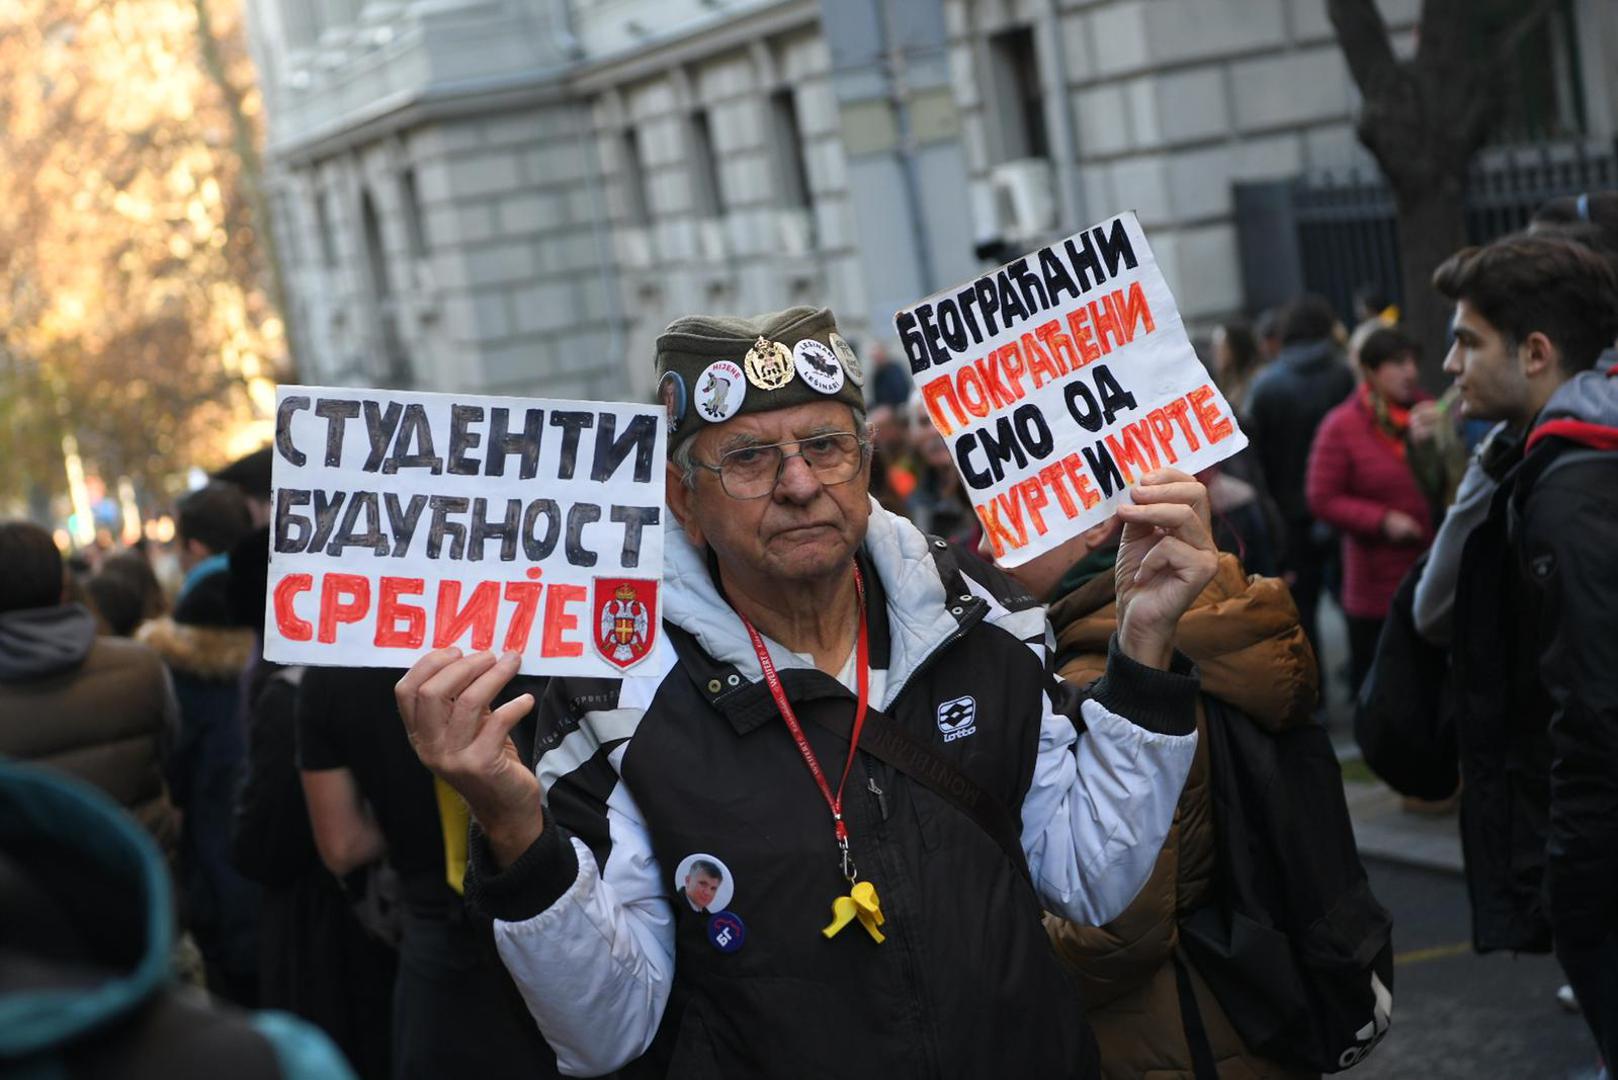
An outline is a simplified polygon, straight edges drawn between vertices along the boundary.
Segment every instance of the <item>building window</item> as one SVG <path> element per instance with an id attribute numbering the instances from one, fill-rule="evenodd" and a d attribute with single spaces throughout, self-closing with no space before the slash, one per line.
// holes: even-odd
<path id="1" fill-rule="evenodd" d="M 395 301 L 389 261 L 380 221 L 369 191 L 361 195 L 361 223 L 371 287 L 377 340 L 373 344 L 374 353 L 380 359 L 381 367 L 377 373 L 390 386 L 402 387 L 411 385 L 412 379 L 409 357 L 400 331 L 398 306 Z"/>
<path id="2" fill-rule="evenodd" d="M 331 196 L 328 191 L 320 191 L 315 197 L 316 225 L 322 261 L 327 268 L 336 268 L 338 264 L 337 247 L 330 202 Z"/>
<path id="3" fill-rule="evenodd" d="M 722 215 L 725 208 L 711 132 L 708 110 L 698 110 L 691 114 L 689 123 L 692 160 L 693 203 L 698 217 L 711 218 Z"/>
<path id="4" fill-rule="evenodd" d="M 368 268 L 375 296 L 380 301 L 388 301 L 393 293 L 389 264 L 378 216 L 369 192 L 363 192 L 361 203 L 361 213 Z"/>
<path id="5" fill-rule="evenodd" d="M 811 207 L 812 199 L 802 134 L 798 116 L 795 92 L 790 89 L 781 89 L 770 96 L 771 126 L 778 201 L 784 207 L 807 209 Z"/>
<path id="6" fill-rule="evenodd" d="M 1502 143 L 1538 142 L 1581 135 L 1586 127 L 1586 108 L 1575 14 L 1572 0 L 1562 0 L 1535 29 L 1523 37 L 1500 72 L 1502 110 L 1494 141 Z M 1508 8 L 1511 18 L 1519 13 Z"/>
<path id="7" fill-rule="evenodd" d="M 1042 85 L 1035 38 L 1031 28 L 1023 27 L 996 33 L 989 40 L 989 57 L 1000 135 L 999 160 L 1006 161 L 1028 158 L 1046 158 L 1049 154 Z"/>
<path id="8" fill-rule="evenodd" d="M 626 219 L 626 223 L 635 227 L 642 227 L 650 223 L 651 216 L 647 181 L 640 153 L 637 128 L 631 127 L 622 132 L 620 144 L 620 172 Z"/>
<path id="9" fill-rule="evenodd" d="M 408 244 L 411 257 L 418 260 L 427 257 L 429 248 L 414 170 L 408 167 L 400 174 L 400 190 Z"/>
<path id="10" fill-rule="evenodd" d="M 304 266 L 303 238 L 298 228 L 294 205 L 285 192 L 278 192 L 271 197 L 270 205 L 271 223 L 274 236 L 285 258 L 286 265 L 293 267 Z"/>

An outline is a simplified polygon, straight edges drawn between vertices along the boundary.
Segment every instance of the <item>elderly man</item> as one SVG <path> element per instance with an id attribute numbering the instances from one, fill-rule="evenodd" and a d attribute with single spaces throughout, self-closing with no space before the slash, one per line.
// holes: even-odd
<path id="1" fill-rule="evenodd" d="M 467 895 L 495 919 L 498 947 L 565 1074 L 597 1075 L 652 1051 L 669 1076 L 1095 1076 L 1095 1047 L 1040 927 L 1042 905 L 1080 922 L 1106 923 L 1136 895 L 1158 853 L 1194 751 L 1194 675 L 1171 644 L 1177 620 L 1216 568 L 1200 486 L 1178 474 L 1143 483 L 1118 514 L 1127 523 L 1117 568 L 1121 622 L 1105 676 L 1082 701 L 1083 737 L 1058 705 L 1079 698 L 1047 674 L 1045 613 L 1007 579 L 872 504 L 858 362 L 825 310 L 798 308 L 756 319 L 683 318 L 659 337 L 657 361 L 671 429 L 663 622 L 666 638 L 649 670 L 621 680 L 553 680 L 541 705 L 538 768 L 526 769 L 505 733 L 534 705 L 527 695 L 491 711 L 489 703 L 517 669 L 517 658 L 443 650 L 424 657 L 397 686 L 401 710 L 420 758 L 466 797 L 477 823 Z M 679 901 L 677 869 L 695 854 L 725 866 L 724 910 L 700 912 Z"/>

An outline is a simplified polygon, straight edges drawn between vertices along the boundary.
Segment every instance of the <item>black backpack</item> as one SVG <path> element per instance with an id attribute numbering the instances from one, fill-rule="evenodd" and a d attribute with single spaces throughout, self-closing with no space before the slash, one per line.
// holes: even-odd
<path id="1" fill-rule="evenodd" d="M 1355 712 L 1354 730 L 1365 764 L 1399 794 L 1432 800 L 1448 799 L 1459 787 L 1459 755 L 1452 703 L 1448 700 L 1449 652 L 1424 640 L 1416 628 L 1413 612 L 1415 590 L 1428 560 L 1424 554 L 1406 575 L 1395 594 L 1377 644 L 1374 661 L 1362 685 Z"/>
<path id="2" fill-rule="evenodd" d="M 1250 1050 L 1283 1064 L 1329 1074 L 1353 1067 L 1371 1051 L 1391 1025 L 1393 972 L 1390 916 L 1372 894 L 1353 836 L 1338 762 L 1323 726 L 1311 722 L 1279 733 L 1264 731 L 1245 715 L 1205 695 L 1211 790 L 1217 829 L 1220 873 L 1214 901 L 1183 919 L 1179 929 L 1183 949 Z M 1201 1021 L 1187 1016 L 1188 1032 Z"/>

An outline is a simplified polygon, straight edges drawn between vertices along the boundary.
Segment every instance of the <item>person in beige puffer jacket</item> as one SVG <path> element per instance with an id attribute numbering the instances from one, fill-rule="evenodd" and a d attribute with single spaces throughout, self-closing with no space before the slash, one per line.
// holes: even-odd
<path id="1" fill-rule="evenodd" d="M 1211 900 L 1209 892 L 1217 877 L 1218 846 L 1211 798 L 1206 740 L 1201 739 L 1170 832 L 1149 880 L 1125 912 L 1103 927 L 1080 926 L 1048 915 L 1046 920 L 1053 947 L 1074 974 L 1100 1048 L 1103 1073 L 1109 1078 L 1193 1079 L 1194 1071 L 1182 1021 L 1173 958 L 1179 950 L 1178 920 Z M 1181 620 L 1177 645 L 1200 669 L 1203 691 L 1244 713 L 1274 731 L 1310 721 L 1318 697 L 1317 666 L 1290 594 L 1280 579 L 1247 576 L 1235 555 L 1222 554 L 1216 576 Z M 1118 625 L 1113 574 L 1103 571 L 1050 606 L 1050 618 L 1057 635 L 1059 674 L 1077 686 L 1093 682 L 1104 671 L 1109 640 Z M 1300 1078 L 1312 1075 L 1259 1057 L 1247 1048 L 1190 960 L 1183 953 L 1220 1080 Z M 1199 705 L 1198 730 L 1204 730 L 1208 719 Z"/>

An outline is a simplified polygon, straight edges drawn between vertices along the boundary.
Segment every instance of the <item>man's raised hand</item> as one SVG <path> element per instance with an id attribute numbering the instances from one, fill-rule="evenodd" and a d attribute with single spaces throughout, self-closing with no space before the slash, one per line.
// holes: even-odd
<path id="1" fill-rule="evenodd" d="M 458 648 L 437 650 L 419 659 L 395 686 L 396 699 L 413 749 L 424 765 L 462 796 L 489 840 L 497 862 L 504 867 L 514 861 L 539 837 L 543 826 L 541 789 L 536 775 L 524 765 L 509 735 L 513 727 L 534 708 L 534 695 L 526 693 L 492 710 L 491 703 L 517 672 L 521 660 L 515 653 L 499 657 L 488 651 L 463 656 Z"/>
<path id="2" fill-rule="evenodd" d="M 1119 642 L 1125 653 L 1138 662 L 1162 669 L 1169 667 L 1178 620 L 1217 572 L 1218 553 L 1211 536 L 1209 503 L 1206 488 L 1191 476 L 1173 468 L 1146 473 L 1129 493 L 1133 501 L 1119 503 L 1116 514 L 1124 524 L 1115 571 L 1119 618 Z"/>

